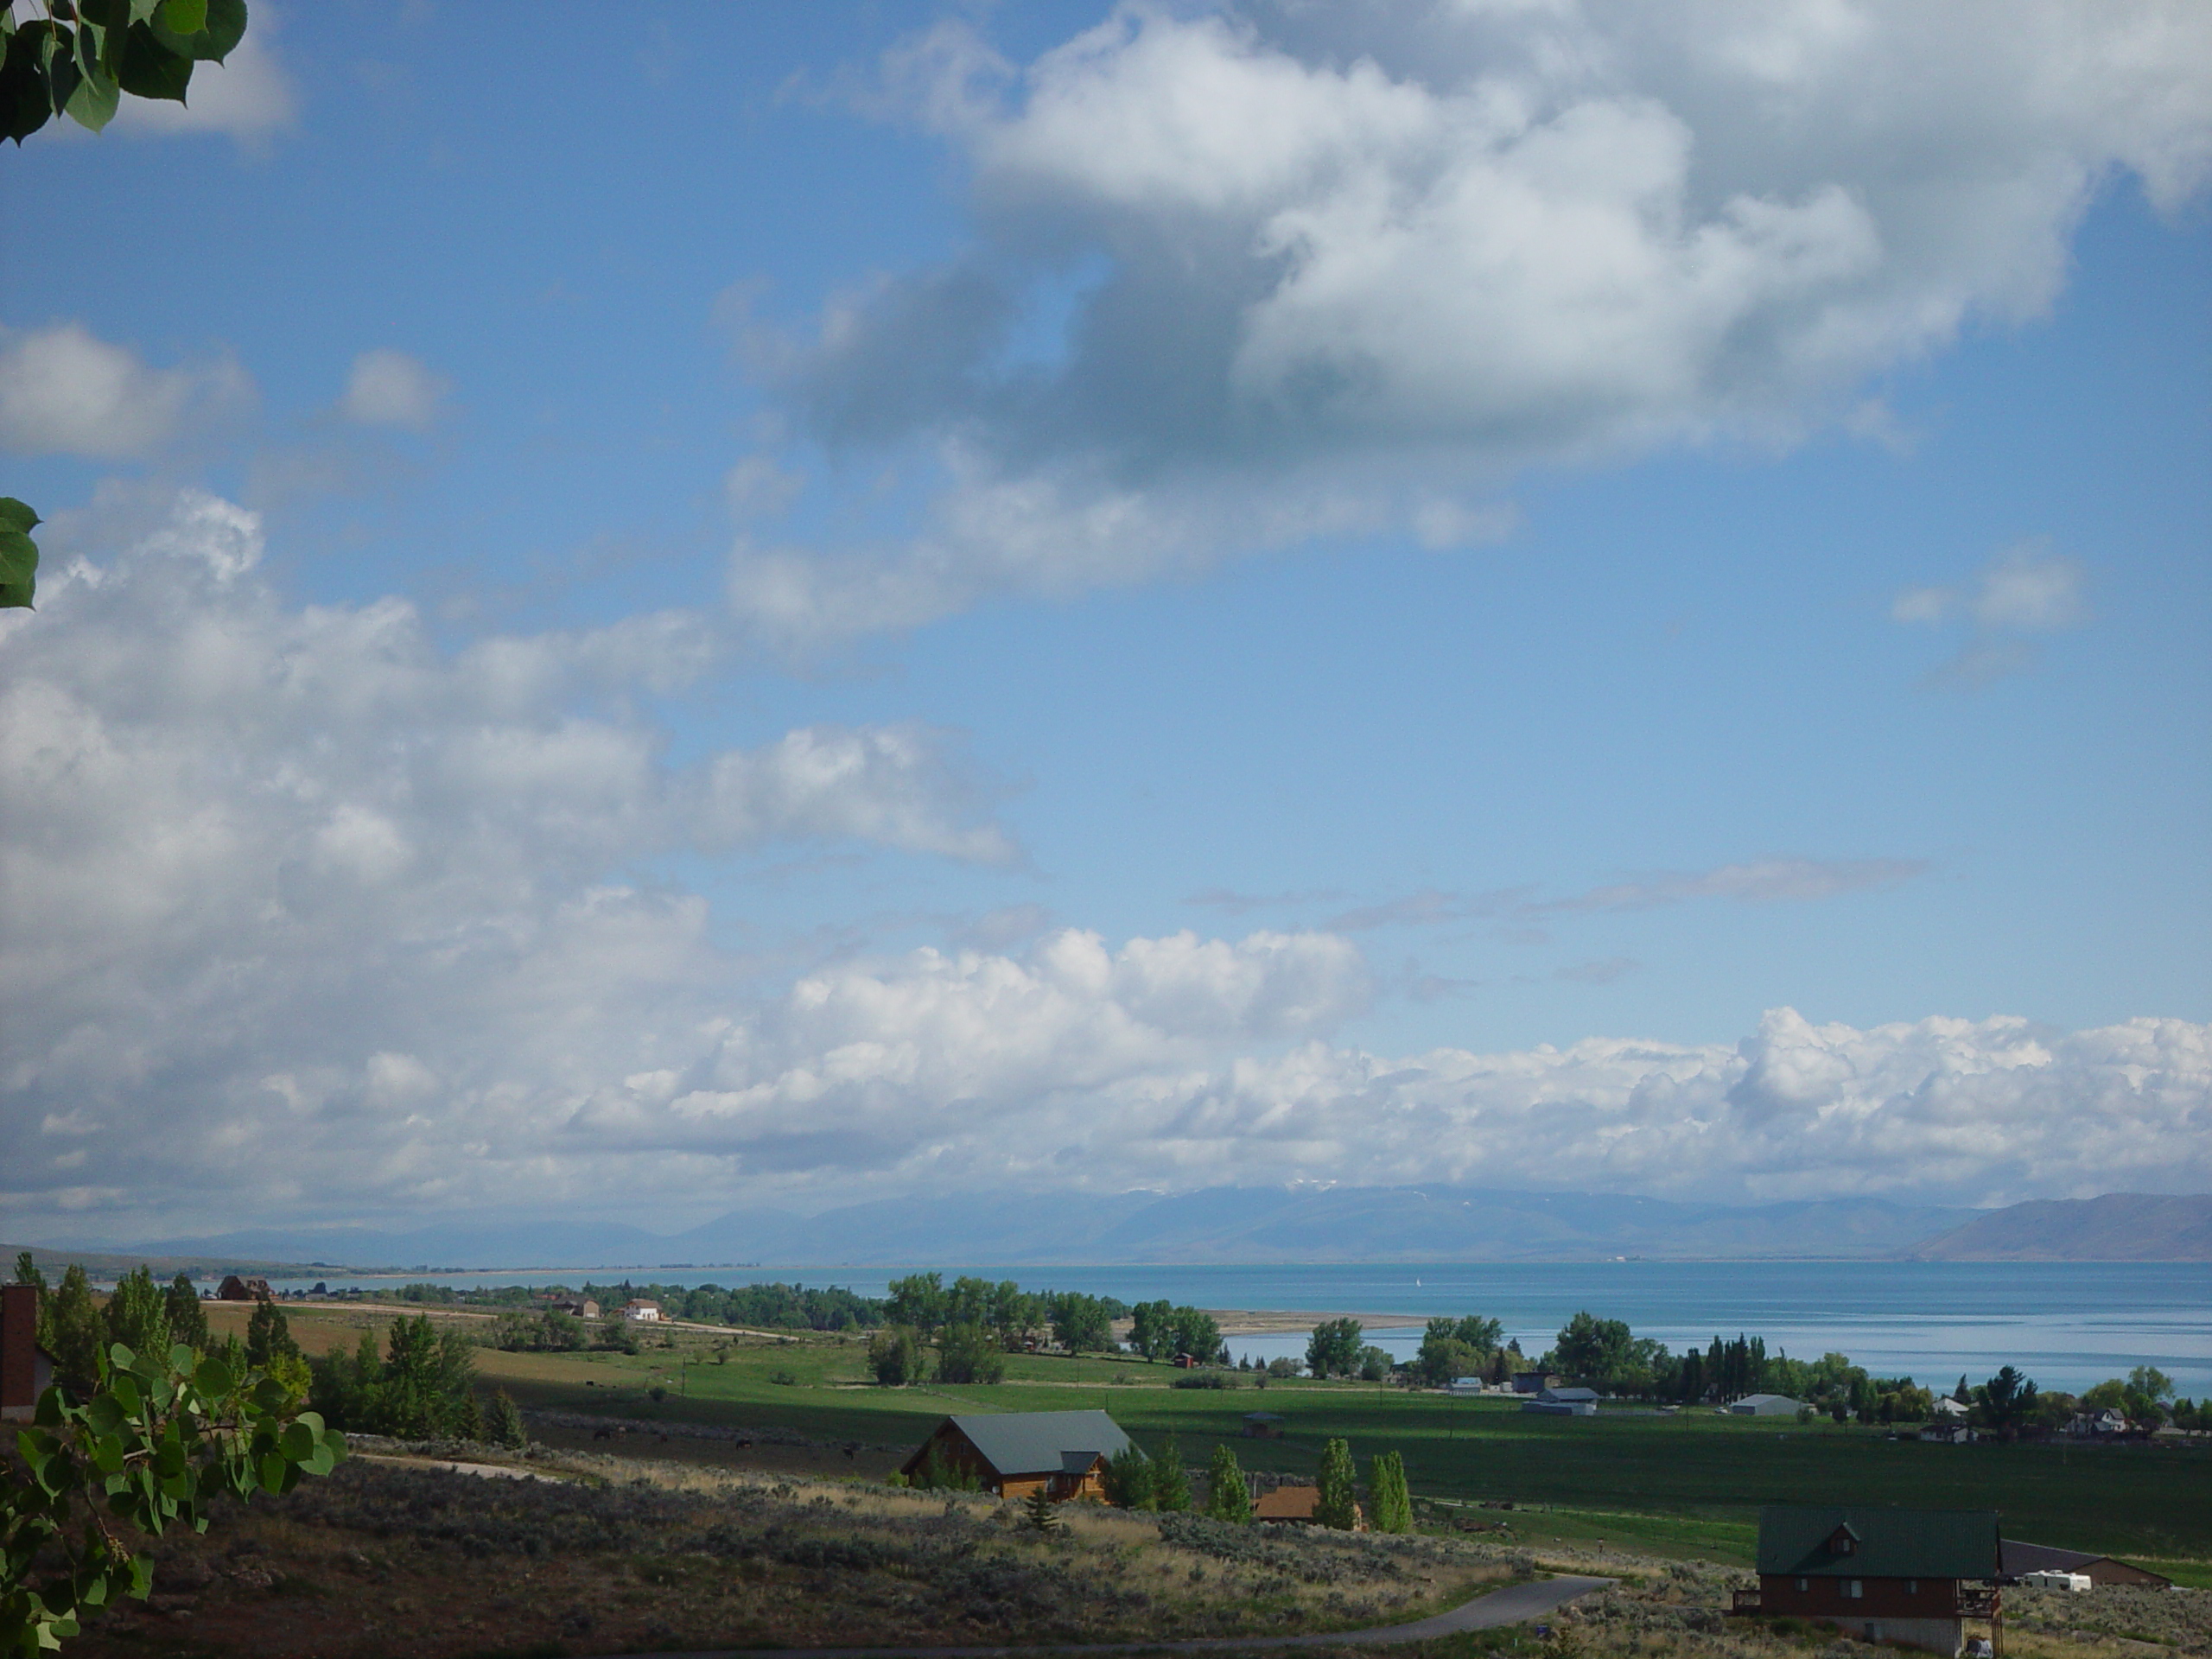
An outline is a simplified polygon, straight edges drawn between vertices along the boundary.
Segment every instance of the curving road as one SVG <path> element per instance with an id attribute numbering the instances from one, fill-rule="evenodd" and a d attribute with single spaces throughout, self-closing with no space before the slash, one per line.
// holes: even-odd
<path id="1" fill-rule="evenodd" d="M 1445 1612 L 1410 1623 L 1361 1630 L 1092 1644 L 1039 1644 L 1019 1646 L 933 1646 L 724 1649 L 664 1655 L 661 1659 L 1022 1659 L 1046 1654 L 1109 1655 L 1138 1653 L 1185 1653 L 1381 1645 L 1408 1643 L 1520 1623 L 1542 1615 L 1574 1599 L 1616 1582 L 1609 1578 L 1565 1576 L 1511 1586 L 1482 1595 Z"/>

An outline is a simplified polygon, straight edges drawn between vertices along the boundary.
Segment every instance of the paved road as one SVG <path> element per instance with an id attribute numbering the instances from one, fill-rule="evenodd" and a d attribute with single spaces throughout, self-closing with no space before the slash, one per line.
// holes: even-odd
<path id="1" fill-rule="evenodd" d="M 662 1656 L 664 1659 L 1022 1659 L 1048 1654 L 1190 1653 L 1391 1644 L 1426 1640 L 1474 1630 L 1500 1627 L 1535 1618 L 1576 1598 L 1616 1582 L 1609 1578 L 1564 1576 L 1508 1586 L 1476 1598 L 1448 1611 L 1412 1623 L 1353 1631 L 1096 1644 L 939 1647 L 865 1647 L 781 1649 L 724 1649 Z"/>

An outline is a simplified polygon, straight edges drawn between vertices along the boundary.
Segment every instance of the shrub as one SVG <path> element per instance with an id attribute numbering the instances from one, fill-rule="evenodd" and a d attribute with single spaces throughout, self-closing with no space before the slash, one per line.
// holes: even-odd
<path id="1" fill-rule="evenodd" d="M 1176 1389 L 1219 1390 L 1232 1389 L 1241 1386 L 1239 1380 L 1234 1374 L 1226 1371 L 1208 1370 L 1183 1371 L 1172 1378 L 1170 1386 Z"/>
<path id="2" fill-rule="evenodd" d="M 921 1350 L 912 1329 L 903 1325 L 886 1327 L 870 1338 L 868 1347 L 868 1363 L 880 1385 L 901 1386 L 921 1380 L 923 1363 Z"/>

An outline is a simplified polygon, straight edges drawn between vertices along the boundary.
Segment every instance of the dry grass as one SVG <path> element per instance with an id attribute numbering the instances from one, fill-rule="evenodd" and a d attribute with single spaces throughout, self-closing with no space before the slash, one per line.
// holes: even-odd
<path id="1" fill-rule="evenodd" d="M 224 1515 L 207 1537 L 163 1541 L 152 1604 L 130 1605 L 95 1624 L 72 1651 L 90 1659 L 146 1653 L 360 1659 L 400 1652 L 448 1659 L 468 1654 L 605 1652 L 660 1648 L 1112 1640 L 1352 1628 L 1420 1616 L 1512 1574 L 1503 1551 L 1451 1538 L 1369 1538 L 1285 1528 L 1235 1528 L 1070 1506 L 1063 1533 L 1046 1538 L 1022 1524 L 1020 1508 L 986 1498 L 901 1492 L 855 1482 L 782 1482 L 664 1463 L 540 1455 L 524 1465 L 551 1480 L 491 1479 L 416 1465 L 359 1459 L 282 1500 Z"/>

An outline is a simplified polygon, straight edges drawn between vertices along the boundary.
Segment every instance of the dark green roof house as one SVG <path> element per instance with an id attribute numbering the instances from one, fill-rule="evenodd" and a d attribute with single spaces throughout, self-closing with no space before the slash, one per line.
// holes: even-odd
<path id="1" fill-rule="evenodd" d="M 1053 1500 L 1103 1497 L 1104 1464 L 1132 1444 L 1105 1411 L 955 1414 L 945 1418 L 901 1468 L 907 1478 L 927 1479 L 931 1470 L 967 1475 L 981 1489 L 1005 1497 L 1025 1497 L 1040 1490 Z"/>
<path id="2" fill-rule="evenodd" d="M 1756 1596 L 1738 1595 L 1737 1611 L 1798 1617 L 1836 1626 L 1866 1641 L 1924 1649 L 1955 1658 L 1966 1643 L 1967 1621 L 1987 1621 L 1993 1635 L 2002 1612 L 1995 1584 L 2000 1572 L 1998 1515 L 1993 1511 L 1828 1506 L 1770 1506 L 1761 1511 L 1758 1559 L 1760 1588 Z"/>

